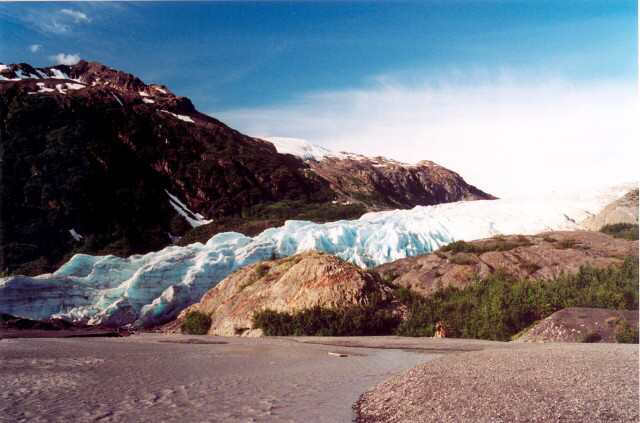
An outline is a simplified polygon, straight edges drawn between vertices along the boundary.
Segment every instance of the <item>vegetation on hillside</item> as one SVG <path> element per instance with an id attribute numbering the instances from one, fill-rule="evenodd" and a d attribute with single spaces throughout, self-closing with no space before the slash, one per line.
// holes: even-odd
<path id="1" fill-rule="evenodd" d="M 622 266 L 603 269 L 584 267 L 575 275 L 565 275 L 551 281 L 519 280 L 497 273 L 485 280 L 462 289 L 449 287 L 439 291 L 427 298 L 419 296 L 405 289 L 399 289 L 398 297 L 410 309 L 409 318 L 398 327 L 398 334 L 410 336 L 432 336 L 436 321 L 443 321 L 447 327 L 449 336 L 498 340 L 507 340 L 536 321 L 544 318 L 559 310 L 569 307 L 590 307 L 634 310 L 638 308 L 638 258 L 628 258 Z"/>
<path id="2" fill-rule="evenodd" d="M 393 333 L 399 324 L 400 319 L 389 311 L 377 309 L 371 306 L 356 306 L 340 310 L 316 307 L 293 313 L 279 312 L 271 310 L 264 310 L 255 314 L 253 321 L 253 327 L 262 329 L 265 335 L 270 336 L 350 336 L 383 335 Z"/>
<path id="3" fill-rule="evenodd" d="M 639 240 L 639 224 L 621 223 L 616 223 L 603 226 L 599 231 L 617 238 L 621 238 L 631 240 Z"/>
<path id="4" fill-rule="evenodd" d="M 639 332 L 638 327 L 633 327 L 626 321 L 622 321 L 618 326 L 616 333 L 616 339 L 618 343 L 628 343 L 639 344 Z"/>
<path id="5" fill-rule="evenodd" d="M 197 311 L 190 311 L 186 316 L 181 326 L 182 333 L 194 335 L 205 335 L 209 331 L 212 322 L 211 317 L 204 313 Z"/>
<path id="6" fill-rule="evenodd" d="M 395 298 L 408 309 L 407 319 L 401 322 L 386 312 L 377 311 L 373 308 L 358 307 L 342 310 L 313 309 L 294 313 L 278 313 L 269 310 L 257 313 L 254 319 L 254 326 L 262 329 L 266 335 L 369 335 L 396 334 L 406 336 L 433 336 L 436 323 L 443 322 L 450 337 L 474 338 L 506 341 L 535 322 L 567 307 L 590 307 L 634 310 L 638 308 L 638 258 L 628 258 L 623 265 L 604 269 L 583 266 L 576 275 L 564 275 L 552 281 L 518 280 L 501 273 L 496 273 L 487 279 L 462 289 L 450 287 L 440 290 L 428 297 L 421 296 L 405 288 L 395 288 Z M 621 335 L 624 339 L 633 338 L 627 332 Z"/>
<path id="7" fill-rule="evenodd" d="M 526 237 L 521 235 L 514 238 L 506 238 L 502 236 L 497 236 L 488 240 L 480 242 L 474 242 L 456 241 L 444 246 L 439 249 L 439 252 L 450 252 L 454 254 L 463 253 L 469 253 L 480 254 L 492 251 L 508 251 L 520 247 L 529 246 L 533 243 Z"/>

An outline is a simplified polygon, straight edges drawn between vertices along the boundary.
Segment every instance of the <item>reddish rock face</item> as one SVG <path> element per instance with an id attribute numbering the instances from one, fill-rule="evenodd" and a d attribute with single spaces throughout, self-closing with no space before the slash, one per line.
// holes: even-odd
<path id="1" fill-rule="evenodd" d="M 471 252 L 441 251 L 422 256 L 409 258 L 382 265 L 374 269 L 378 273 L 386 280 L 426 295 L 448 286 L 463 287 L 485 278 L 497 270 L 518 278 L 552 279 L 564 272 L 575 273 L 583 266 L 607 267 L 613 264 L 621 264 L 627 256 L 638 256 L 638 242 L 615 238 L 599 232 L 579 231 L 559 231 L 530 236 L 513 235 L 469 242 Z"/>

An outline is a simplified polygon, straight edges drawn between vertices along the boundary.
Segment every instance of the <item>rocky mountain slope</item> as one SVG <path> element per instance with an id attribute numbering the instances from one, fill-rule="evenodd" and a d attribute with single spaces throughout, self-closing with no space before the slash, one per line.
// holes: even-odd
<path id="1" fill-rule="evenodd" d="M 608 309 L 575 307 L 563 309 L 538 322 L 524 332 L 517 338 L 517 342 L 583 342 L 591 335 L 591 342 L 616 342 L 616 331 L 620 330 L 620 326 L 625 322 L 632 327 L 638 329 L 638 310 L 612 310 Z"/>
<path id="2" fill-rule="evenodd" d="M 408 208 L 418 205 L 428 205 L 465 200 L 493 199 L 496 198 L 466 183 L 460 175 L 433 162 L 424 160 L 411 165 L 382 157 L 371 157 L 345 152 L 336 153 L 302 140 L 289 138 L 267 138 L 280 153 L 296 155 L 304 160 L 314 172 L 327 181 L 338 195 L 339 201 L 362 204 L 371 209 L 400 208 Z"/>
<path id="3" fill-rule="evenodd" d="M 316 306 L 338 309 L 356 305 L 370 305 L 374 298 L 378 301 L 388 300 L 391 296 L 390 288 L 382 284 L 379 279 L 367 272 L 334 256 L 315 252 L 297 255 L 274 261 L 267 261 L 240 269 L 226 278 L 205 294 L 199 302 L 181 312 L 177 320 L 167 326 L 166 330 L 178 330 L 186 315 L 192 311 L 200 311 L 212 317 L 212 324 L 208 334 L 226 336 L 241 335 L 260 336 L 260 330 L 252 327 L 252 318 L 256 312 L 266 308 L 281 312 L 292 312 L 308 309 Z"/>
<path id="4" fill-rule="evenodd" d="M 469 242 L 456 242 L 431 254 L 403 259 L 382 265 L 374 269 L 384 280 L 426 295 L 447 286 L 464 287 L 474 282 L 485 278 L 494 272 L 500 271 L 517 278 L 552 279 L 563 273 L 576 273 L 581 266 L 588 265 L 600 268 L 622 263 L 625 257 L 638 255 L 638 241 L 633 241 L 614 238 L 603 233 L 586 231 L 562 231 L 544 233 L 532 236 L 516 235 L 501 236 Z"/>
<path id="5" fill-rule="evenodd" d="M 75 65 L 35 68 L 27 64 L 0 65 L 0 131 L 2 162 L 0 269 L 11 273 L 36 274 L 52 270 L 73 252 L 125 255 L 156 250 L 177 241 L 178 237 L 197 227 L 232 216 L 254 216 L 255 206 L 274 205 L 277 210 L 288 209 L 292 200 L 305 205 L 305 211 L 331 209 L 330 216 L 353 218 L 358 210 L 341 209 L 342 195 L 327 178 L 296 156 L 277 153 L 273 144 L 241 134 L 216 119 L 198 112 L 188 98 L 176 96 L 166 86 L 145 83 L 135 76 L 99 64 L 82 61 Z M 377 200 L 365 202 L 370 209 L 491 197 L 477 190 L 470 194 L 463 179 L 456 180 L 460 187 L 439 188 L 440 176 L 436 171 L 432 182 L 425 176 L 415 183 L 431 183 L 422 196 L 409 195 L 403 202 L 387 200 L 388 195 L 400 195 L 409 186 L 395 185 L 392 192 L 373 185 L 368 189 Z M 233 230 L 236 220 L 200 232 L 190 240 L 204 241 L 219 230 Z"/>

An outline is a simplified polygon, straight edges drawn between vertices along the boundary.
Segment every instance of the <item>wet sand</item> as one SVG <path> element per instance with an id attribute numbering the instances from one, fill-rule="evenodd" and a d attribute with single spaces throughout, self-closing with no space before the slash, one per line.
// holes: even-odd
<path id="1" fill-rule="evenodd" d="M 229 422 L 270 421 L 349 422 L 354 418 L 353 405 L 363 392 L 393 375 L 440 356 L 440 350 L 364 348 L 303 343 L 306 339 L 197 337 L 176 335 L 143 334 L 122 338 L 0 339 L 0 421 L 212 421 Z M 328 352 L 345 353 L 347 357 L 330 356 Z M 375 344 L 385 344 L 385 338 L 377 338 Z M 337 340 L 312 338 L 313 342 Z M 402 345 L 421 344 L 411 340 Z"/>

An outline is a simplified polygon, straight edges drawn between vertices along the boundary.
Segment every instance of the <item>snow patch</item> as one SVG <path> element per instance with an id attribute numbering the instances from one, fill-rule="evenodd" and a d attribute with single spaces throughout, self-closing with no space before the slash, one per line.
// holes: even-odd
<path id="1" fill-rule="evenodd" d="M 274 145 L 278 153 L 283 154 L 290 154 L 299 157 L 304 160 L 308 160 L 321 161 L 327 158 L 343 160 L 364 161 L 373 162 L 373 167 L 389 167 L 393 165 L 407 168 L 416 167 L 416 165 L 409 164 L 393 160 L 380 157 L 372 158 L 359 154 L 344 152 L 335 152 L 302 139 L 283 137 L 263 137 L 262 139 L 266 140 Z"/>
<path id="2" fill-rule="evenodd" d="M 77 241 L 81 241 L 83 238 L 83 236 L 77 232 L 74 228 L 73 228 L 69 230 L 69 232 L 76 242 Z"/>
<path id="3" fill-rule="evenodd" d="M 35 84 L 39 87 L 39 89 L 37 93 L 44 93 L 53 92 L 56 90 L 49 88 L 47 88 L 43 82 L 39 82 Z"/>
<path id="4" fill-rule="evenodd" d="M 356 220 L 346 220 L 321 224 L 304 221 L 288 221 L 281 227 L 268 229 L 253 238 L 235 232 L 219 233 L 204 244 L 196 243 L 184 247 L 170 246 L 160 251 L 126 258 L 78 254 L 54 273 L 35 277 L 18 276 L 0 279 L 0 312 L 36 319 L 54 316 L 95 324 L 123 325 L 132 323 L 143 326 L 159 324 L 171 319 L 187 306 L 199 300 L 205 292 L 238 268 L 275 256 L 283 257 L 310 250 L 318 250 L 333 254 L 363 267 L 370 267 L 402 258 L 428 253 L 455 240 L 471 240 L 503 234 L 533 234 L 551 230 L 571 230 L 580 228 L 578 222 L 599 211 L 607 204 L 627 192 L 632 186 L 601 192 L 590 192 L 585 195 L 554 194 L 543 198 L 490 200 L 452 203 L 411 209 L 369 213 Z M 167 192 L 173 207 L 193 219 L 198 218 L 176 197 Z"/>
<path id="5" fill-rule="evenodd" d="M 188 207 L 175 196 L 165 190 L 166 193 L 169 197 L 169 201 L 171 205 L 179 214 L 185 218 L 190 225 L 194 228 L 212 222 L 212 220 L 206 220 L 201 214 L 192 212 Z"/>
<path id="6" fill-rule="evenodd" d="M 139 91 L 139 95 L 143 97 L 148 97 L 149 95 L 149 94 L 143 91 Z"/>
<path id="7" fill-rule="evenodd" d="M 167 94 L 167 91 L 161 88 L 156 86 L 152 86 L 151 88 L 164 94 Z"/>
<path id="8" fill-rule="evenodd" d="M 74 83 L 66 83 L 67 89 L 73 90 L 77 90 L 84 89 L 86 86 L 84 84 Z"/>
<path id="9" fill-rule="evenodd" d="M 304 160 L 311 160 L 320 161 L 329 156 L 335 157 L 336 154 L 327 149 L 310 143 L 301 139 L 282 137 L 268 137 L 263 138 L 274 145 L 278 153 L 283 154 L 290 154 L 301 158 Z"/>
<path id="10" fill-rule="evenodd" d="M 186 115 L 184 115 L 173 113 L 169 111 L 163 109 L 159 111 L 165 113 L 166 113 L 171 115 L 175 117 L 180 120 L 190 123 L 195 123 L 192 118 Z"/>
<path id="11" fill-rule="evenodd" d="M 153 100 L 148 98 L 144 98 L 141 100 L 145 103 L 149 104 L 153 104 L 156 102 Z"/>
<path id="12" fill-rule="evenodd" d="M 55 79 L 72 79 L 70 76 L 60 70 L 56 68 L 49 68 L 49 72 L 50 71 L 52 75 L 51 77 Z"/>
<path id="13" fill-rule="evenodd" d="M 113 93 L 111 93 L 112 95 L 115 99 L 120 105 L 120 106 L 124 107 L 124 105 L 120 98 L 115 94 Z"/>

